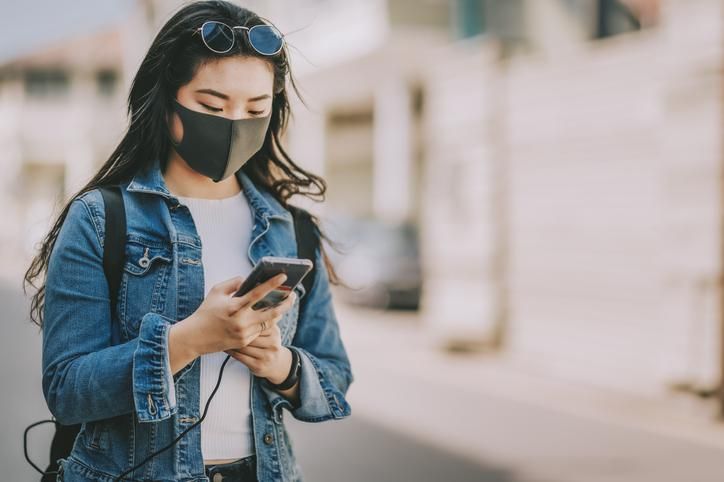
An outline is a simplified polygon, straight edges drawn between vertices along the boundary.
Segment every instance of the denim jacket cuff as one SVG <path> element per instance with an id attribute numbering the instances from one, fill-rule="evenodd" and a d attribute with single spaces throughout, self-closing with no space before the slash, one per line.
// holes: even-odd
<path id="1" fill-rule="evenodd" d="M 262 385 L 269 398 L 271 406 L 275 412 L 281 407 L 287 408 L 297 420 L 311 422 L 319 422 L 334 418 L 344 418 L 351 413 L 350 406 L 338 392 L 337 388 L 331 383 L 322 368 L 321 361 L 306 350 L 295 346 L 301 355 L 302 365 L 298 389 L 299 393 L 300 405 L 295 407 L 291 402 L 277 392 L 270 388 Z"/>
<path id="2" fill-rule="evenodd" d="M 150 312 L 142 317 L 139 329 L 138 344 L 133 356 L 133 394 L 136 412 L 139 422 L 152 422 L 164 420 L 176 413 L 177 407 L 174 381 L 171 370 L 168 346 L 168 336 L 173 320 L 159 314 Z"/>

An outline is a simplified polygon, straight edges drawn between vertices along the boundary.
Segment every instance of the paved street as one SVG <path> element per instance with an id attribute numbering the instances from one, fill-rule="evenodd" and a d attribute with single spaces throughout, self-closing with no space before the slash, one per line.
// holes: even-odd
<path id="1" fill-rule="evenodd" d="M 533 393 L 516 391 L 500 382 L 495 390 L 461 389 L 447 366 L 437 362 L 439 373 L 426 365 L 424 353 L 414 343 L 396 353 L 389 345 L 408 328 L 387 326 L 388 344 L 380 341 L 381 320 L 365 322 L 346 315 L 342 329 L 353 360 L 356 379 L 349 394 L 354 416 L 342 421 L 308 425 L 286 417 L 307 480 L 316 482 L 361 481 L 600 482 L 720 482 L 724 476 L 724 444 L 708 443 L 705 436 L 689 438 L 683 429 L 653 431 L 641 423 L 628 426 L 624 421 L 590 416 L 581 410 L 576 414 L 572 407 L 552 407 L 547 403 L 526 402 L 524 394 L 535 399 L 535 392 L 547 397 L 543 383 L 529 386 Z M 5 386 L 2 399 L 2 435 L 0 458 L 4 481 L 38 480 L 22 455 L 22 430 L 28 423 L 48 416 L 40 387 L 40 334 L 26 320 L 20 288 L 5 286 L 0 291 L 4 329 L 1 345 L 3 360 L 0 375 Z M 49 425 L 31 433 L 31 452 L 40 465 L 45 466 L 50 433 Z M 481 383 L 489 374 L 482 368 L 477 372 Z M 463 376 L 470 368 L 457 363 Z M 720 432 L 713 430 L 710 437 L 714 440 Z M 416 365 L 417 371 L 409 369 L 410 362 Z"/>
<path id="2" fill-rule="evenodd" d="M 338 311 L 343 337 L 347 342 L 356 378 L 349 395 L 356 416 L 370 420 L 419 440 L 477 461 L 482 468 L 477 480 L 508 480 L 522 482 L 707 482 L 724 481 L 724 427 L 714 424 L 705 416 L 691 417 L 668 402 L 642 399 L 551 379 L 522 369 L 507 361 L 483 355 L 455 356 L 442 354 L 418 327 L 419 321 L 415 315 L 352 310 L 339 306 Z M 444 480 L 431 478 L 417 479 L 404 470 L 391 480 Z M 464 474 L 451 469 L 446 480 L 468 480 Z M 489 467 L 496 475 L 491 479 L 484 469 Z"/>

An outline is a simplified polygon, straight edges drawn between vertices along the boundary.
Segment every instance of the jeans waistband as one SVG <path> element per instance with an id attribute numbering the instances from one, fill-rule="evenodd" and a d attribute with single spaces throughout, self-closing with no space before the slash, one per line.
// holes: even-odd
<path id="1" fill-rule="evenodd" d="M 209 464 L 204 466 L 206 474 L 212 482 L 224 481 L 225 482 L 257 482 L 256 475 L 256 456 L 254 454 L 236 460 L 231 462 L 220 464 Z"/>

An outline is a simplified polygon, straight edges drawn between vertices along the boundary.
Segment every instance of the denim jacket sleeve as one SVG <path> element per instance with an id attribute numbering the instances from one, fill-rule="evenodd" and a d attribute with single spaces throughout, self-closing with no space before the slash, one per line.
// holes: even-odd
<path id="1" fill-rule="evenodd" d="M 315 278 L 308 293 L 304 295 L 306 299 L 298 318 L 297 328 L 291 344 L 300 352 L 302 363 L 301 374 L 299 382 L 299 405 L 295 406 L 279 393 L 262 383 L 262 387 L 267 394 L 274 410 L 281 406 L 287 408 L 297 420 L 309 422 L 318 422 L 330 419 L 341 419 L 351 414 L 351 408 L 345 398 L 348 388 L 354 380 L 348 356 L 340 335 L 340 331 L 334 308 L 327 272 L 318 247 L 315 256 Z"/>
<path id="2" fill-rule="evenodd" d="M 102 235 L 105 217 L 101 196 L 95 202 L 89 192 L 73 201 L 59 232 L 49 260 L 46 279 L 42 351 L 42 388 L 49 409 L 60 424 L 73 424 L 108 418 L 135 411 L 140 422 L 158 421 L 168 418 L 177 411 L 175 393 L 168 352 L 168 331 L 173 321 L 157 313 L 146 313 L 141 322 L 138 337 L 120 344 L 111 346 L 111 318 L 108 286 L 103 268 Z"/>

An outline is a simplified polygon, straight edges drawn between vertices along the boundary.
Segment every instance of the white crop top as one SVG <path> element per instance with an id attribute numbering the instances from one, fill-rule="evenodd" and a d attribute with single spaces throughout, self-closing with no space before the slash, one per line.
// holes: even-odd
<path id="1" fill-rule="evenodd" d="M 247 254 L 253 226 L 253 214 L 242 189 L 236 196 L 219 199 L 208 199 L 177 196 L 180 202 L 188 207 L 201 240 L 205 297 L 215 284 L 236 276 L 247 277 L 253 268 Z M 250 372 L 244 364 L 232 358 L 226 364 L 219 388 L 212 401 L 205 419 L 201 424 L 201 449 L 204 460 L 235 459 L 245 457 L 254 453 L 254 446 L 250 407 Z M 201 414 L 216 383 L 221 365 L 228 354 L 224 352 L 201 355 L 200 405 L 199 412 Z"/>

